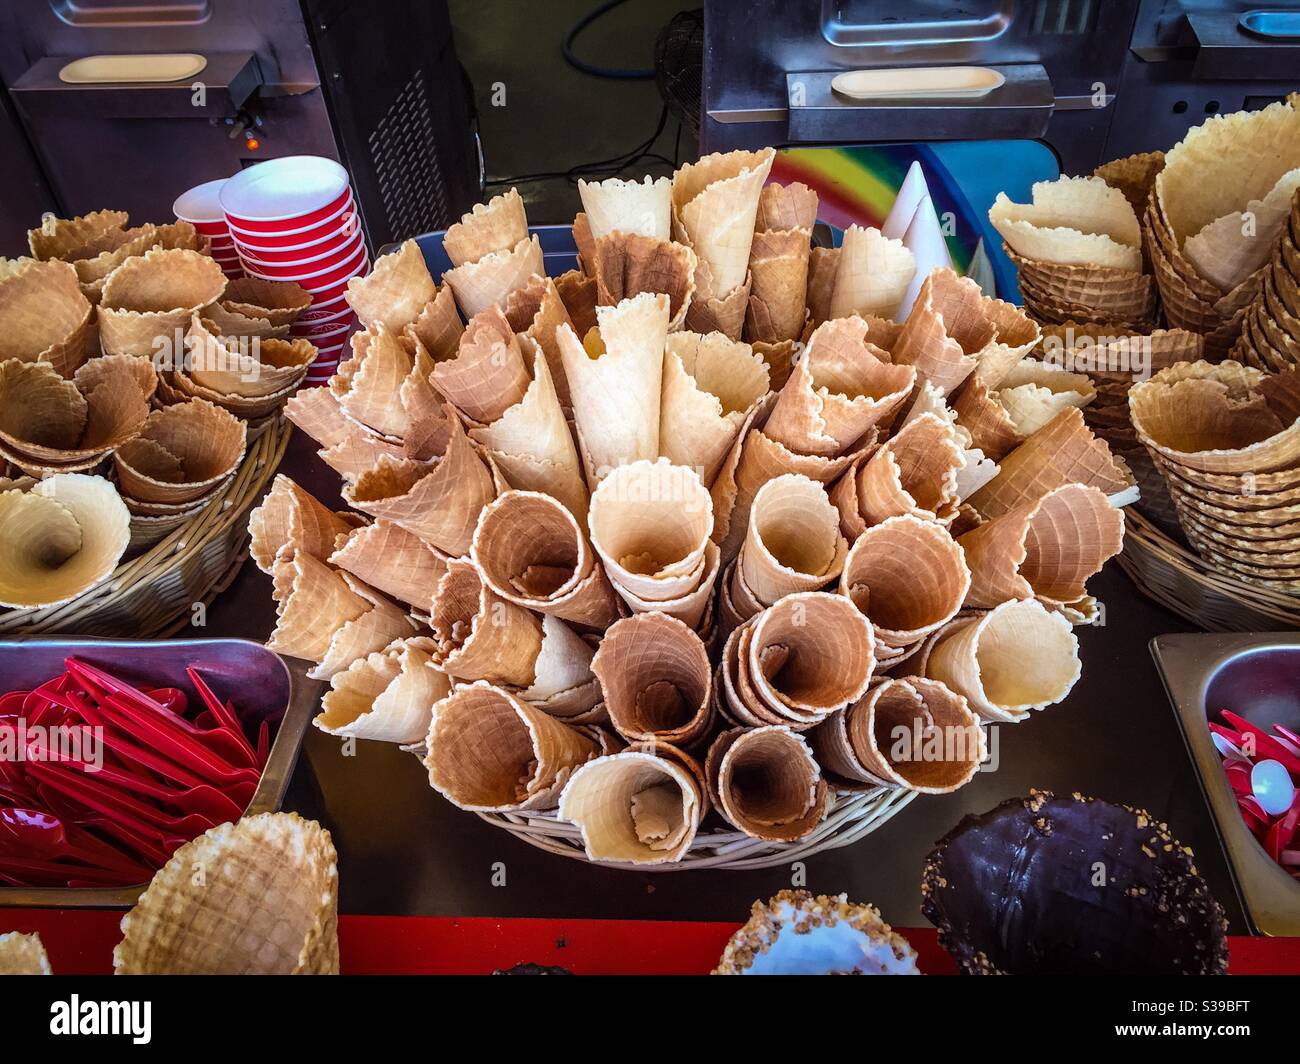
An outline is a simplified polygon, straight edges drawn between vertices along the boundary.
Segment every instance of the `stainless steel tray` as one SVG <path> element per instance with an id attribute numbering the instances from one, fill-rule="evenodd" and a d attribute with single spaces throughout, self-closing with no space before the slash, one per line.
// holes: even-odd
<path id="1" fill-rule="evenodd" d="M 153 687 L 174 686 L 193 693 L 184 668 L 190 664 L 200 669 L 220 693 L 229 689 L 222 677 L 238 680 L 239 697 L 233 700 L 239 717 L 255 731 L 263 719 L 272 720 L 273 740 L 268 760 L 245 815 L 279 810 L 297 760 L 304 733 L 318 703 L 323 684 L 306 677 L 304 662 L 283 658 L 256 642 L 230 638 L 157 641 L 33 637 L 0 640 L 0 688 L 7 690 L 31 688 L 64 670 L 64 659 L 73 654 L 128 680 L 147 681 Z M 0 907 L 130 907 L 148 884 L 124 888 L 0 888 Z"/>
<path id="2" fill-rule="evenodd" d="M 1226 708 L 1265 728 L 1276 722 L 1300 730 L 1300 633 L 1224 634 L 1167 634 L 1152 639 L 1151 650 L 1169 695 L 1226 855 L 1246 917 L 1257 931 L 1270 936 L 1300 937 L 1300 885 L 1272 861 L 1242 820 L 1206 723 Z"/>

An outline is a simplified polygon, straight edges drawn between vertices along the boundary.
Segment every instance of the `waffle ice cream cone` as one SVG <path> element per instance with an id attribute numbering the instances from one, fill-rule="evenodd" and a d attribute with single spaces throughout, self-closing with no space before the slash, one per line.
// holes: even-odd
<path id="1" fill-rule="evenodd" d="M 706 647 L 699 637 L 687 624 L 660 613 L 648 612 L 620 620 L 607 630 L 590 665 L 600 683 L 604 702 L 614 728 L 629 741 L 658 740 L 680 746 L 690 746 L 702 737 L 710 722 L 712 668 Z"/>
<path id="2" fill-rule="evenodd" d="M 1045 427 L 1062 410 L 1071 406 L 1083 409 L 1097 397 L 1096 389 L 1087 375 L 1068 372 L 1050 364 L 1024 358 L 1002 380 L 997 394 L 998 402 L 1007 412 L 1018 434 L 1025 438 Z"/>
<path id="3" fill-rule="evenodd" d="M 955 621 L 936 635 L 924 664 L 925 676 L 939 681 L 966 698 L 972 709 L 984 720 L 1014 723 L 1026 718 L 1030 712 L 1060 702 L 1068 695 L 1081 673 L 1077 642 L 1068 620 L 1032 599 L 1006 601 L 991 611 Z"/>
<path id="4" fill-rule="evenodd" d="M 272 326 L 278 327 L 292 324 L 312 302 L 312 294 L 293 281 L 270 281 L 248 276 L 230 280 L 220 302 L 226 310 L 246 317 L 268 320 Z"/>
<path id="5" fill-rule="evenodd" d="M 395 335 L 417 319 L 426 305 L 436 297 L 436 286 L 415 240 L 406 240 L 396 251 L 377 259 L 371 271 L 364 276 L 351 278 L 347 285 L 346 300 L 364 326 L 382 324 Z"/>
<path id="6" fill-rule="evenodd" d="M 669 316 L 669 297 L 644 293 L 611 308 L 597 307 L 600 346 L 594 357 L 567 325 L 556 330 L 574 409 L 574 420 L 590 460 L 588 478 L 592 486 L 619 465 L 658 457 L 661 382 Z"/>
<path id="7" fill-rule="evenodd" d="M 798 339 L 804 326 L 806 315 L 806 293 L 810 248 L 811 230 L 806 228 L 757 231 L 751 247 L 749 265 L 751 280 L 749 303 L 746 313 L 745 333 L 749 338 L 772 342 Z"/>
<path id="8" fill-rule="evenodd" d="M 1091 320 L 1112 321 L 1152 322 L 1155 318 L 1157 293 L 1155 278 L 1150 274 L 1110 267 L 1048 263 L 1023 258 L 1007 247 L 1007 253 L 1017 265 L 1022 292 L 1028 301 L 1053 307 L 1083 309 Z"/>
<path id="9" fill-rule="evenodd" d="M 466 559 L 454 558 L 448 561 L 447 569 L 438 585 L 429 622 L 436 643 L 438 663 L 448 674 L 465 681 L 481 679 L 522 688 L 530 686 L 535 680 L 535 665 L 542 646 L 542 627 L 539 619 L 528 610 L 504 599 L 483 582 L 474 564 Z"/>
<path id="10" fill-rule="evenodd" d="M 191 319 L 185 342 L 189 354 L 184 371 L 194 383 L 214 393 L 256 399 L 275 394 L 300 383 L 319 353 L 306 339 L 287 340 L 270 337 L 227 337 L 216 323 L 196 312 Z"/>
<path id="11" fill-rule="evenodd" d="M 126 211 L 100 210 L 74 219 L 60 219 L 51 215 L 44 217 L 40 228 L 28 231 L 28 243 L 33 256 L 39 260 L 60 259 L 69 260 L 85 257 L 85 252 L 113 232 L 123 230 L 130 218 Z"/>
<path id="12" fill-rule="evenodd" d="M 672 597 L 651 599 L 636 594 L 621 584 L 612 584 L 620 599 L 633 614 L 657 612 L 676 619 L 698 632 L 707 641 L 711 612 L 712 595 L 721 571 L 721 553 L 716 544 L 710 540 L 705 542 L 702 562 L 685 578 L 679 582 L 687 588 Z M 655 589 L 658 594 L 667 593 L 662 589 Z"/>
<path id="13" fill-rule="evenodd" d="M 595 280 L 576 268 L 560 275 L 553 280 L 576 334 L 584 338 L 590 330 L 597 327 L 597 322 L 595 310 L 597 303 L 597 286 Z"/>
<path id="14" fill-rule="evenodd" d="M 751 280 L 747 275 L 744 281 L 724 297 L 703 296 L 698 289 L 701 271 L 697 270 L 697 290 L 687 311 L 686 326 L 690 331 L 702 334 L 718 332 L 734 340 L 741 340 L 748 310 L 751 287 Z"/>
<path id="15" fill-rule="evenodd" d="M 849 598 L 871 622 L 878 645 L 877 653 L 887 655 L 892 649 L 909 649 L 951 620 L 959 611 L 971 587 L 971 575 L 963 549 L 940 524 L 901 514 L 871 527 L 856 539 L 848 553 L 839 585 L 839 593 Z"/>
<path id="16" fill-rule="evenodd" d="M 588 709 L 600 700 L 600 695 L 596 678 L 590 666 L 595 649 L 563 621 L 553 616 L 543 615 L 541 619 L 542 643 L 535 662 L 533 682 L 520 694 L 524 700 L 544 708 L 554 716 L 570 716 L 569 706 L 573 699 L 568 696 L 586 697 L 580 692 L 595 687 L 594 698 L 580 709 Z"/>
<path id="17" fill-rule="evenodd" d="M 1011 414 L 999 399 L 997 393 L 992 393 L 979 379 L 971 378 L 956 394 L 951 403 L 959 427 L 969 433 L 972 443 L 991 459 L 999 461 L 1024 441 L 1025 436 L 1018 428 Z"/>
<path id="18" fill-rule="evenodd" d="M 412 636 L 416 628 L 410 617 L 386 598 L 349 573 L 343 572 L 342 577 L 349 589 L 368 604 L 366 611 L 339 627 L 331 636 L 326 651 L 307 675 L 314 679 L 327 680 L 347 668 L 354 662 L 385 649 L 395 642 Z"/>
<path id="19" fill-rule="evenodd" d="M 1124 524 L 1123 512 L 1110 505 L 1101 490 L 1069 483 L 1018 506 L 964 534 L 959 540 L 973 575 L 967 607 L 992 608 L 1009 599 L 1038 598 L 1050 605 L 1066 605 L 1086 597 L 1085 582 L 1122 549 Z"/>
<path id="20" fill-rule="evenodd" d="M 578 767 L 600 754 L 600 747 L 586 734 L 519 700 L 508 692 L 481 681 L 457 688 L 434 705 L 424 761 L 432 786 L 460 808 L 473 811 L 507 811 L 555 808 L 564 786 Z"/>
<path id="21" fill-rule="evenodd" d="M 963 453 L 951 426 L 932 414 L 925 414 L 911 421 L 861 465 L 856 481 L 858 517 L 870 526 L 897 515 L 909 514 L 946 523 L 955 516 L 957 505 L 957 473 L 964 463 Z M 845 514 L 846 519 L 858 531 L 852 514 Z"/>
<path id="22" fill-rule="evenodd" d="M 796 452 L 831 457 L 844 453 L 876 424 L 888 421 L 910 394 L 918 376 L 914 367 L 889 363 L 889 356 L 867 340 L 869 325 L 857 315 L 825 322 L 812 335 L 805 352 L 781 390 L 763 430 L 766 435 Z"/>
<path id="23" fill-rule="evenodd" d="M 331 676 L 329 690 L 322 699 L 321 712 L 313 721 L 316 727 L 328 734 L 404 744 L 418 743 L 428 735 L 432 706 L 450 693 L 450 680 L 434 663 L 427 638 L 408 638 L 381 651 L 358 658 L 346 669 Z"/>
<path id="24" fill-rule="evenodd" d="M 500 306 L 492 306 L 471 319 L 462 336 L 456 357 L 437 363 L 433 368 L 431 379 L 435 387 L 470 420 L 481 425 L 491 424 L 523 399 L 530 383 L 528 366 L 518 340 Z"/>
<path id="25" fill-rule="evenodd" d="M 105 354 L 126 354 L 150 358 L 159 353 L 159 344 L 174 343 L 173 356 L 178 358 L 180 345 L 177 340 L 189 326 L 194 313 L 219 299 L 225 290 L 227 279 L 216 261 L 195 251 L 180 249 L 155 249 L 121 263 L 106 279 L 97 312 L 100 340 Z"/>
<path id="26" fill-rule="evenodd" d="M 266 813 L 219 825 L 178 849 L 153 879 L 133 909 L 122 918 L 123 939 L 114 949 L 115 974 L 216 974 L 233 975 L 338 974 L 337 905 L 337 856 L 328 831 L 291 813 Z"/>
<path id="27" fill-rule="evenodd" d="M 589 860 L 652 864 L 680 861 L 688 851 L 700 825 L 706 803 L 706 792 L 690 771 L 676 760 L 649 752 L 628 750 L 592 760 L 579 767 L 561 793 L 558 816 L 579 826 Z"/>
<path id="28" fill-rule="evenodd" d="M 585 629 L 604 631 L 619 615 L 618 600 L 598 564 L 594 552 L 572 513 L 555 498 L 534 492 L 508 491 L 484 508 L 473 538 L 472 557 L 486 584 L 505 599 L 543 614 L 553 615 Z"/>
<path id="29" fill-rule="evenodd" d="M 33 933 L 28 934 L 12 932 L 0 935 L 0 975 L 52 975 L 49 960 L 39 934 Z"/>
<path id="30" fill-rule="evenodd" d="M 65 603 L 106 580 L 116 568 L 129 542 L 130 515 L 113 485 L 104 479 L 77 473 L 50 476 L 27 491 L 11 490 L 0 493 L 0 536 L 7 546 L 0 561 L 0 605 L 16 608 L 43 607 Z"/>
<path id="31" fill-rule="evenodd" d="M 332 540 L 333 552 L 325 557 L 330 564 L 351 574 L 382 592 L 406 603 L 426 615 L 432 611 L 435 590 L 446 571 L 448 557 L 392 521 L 380 519 L 358 528 L 342 530 L 343 539 L 336 533 Z"/>
<path id="32" fill-rule="evenodd" d="M 756 233 L 778 230 L 799 229 L 812 229 L 817 220 L 818 198 L 816 192 L 799 182 L 782 185 L 776 182 L 770 182 L 764 186 L 760 194 L 755 224 Z"/>
<path id="33" fill-rule="evenodd" d="M 876 228 L 853 225 L 846 229 L 839 253 L 829 312 L 832 319 L 860 315 L 869 315 L 893 318 L 916 272 L 916 262 L 912 253 L 901 240 L 892 240 L 883 236 Z"/>
<path id="34" fill-rule="evenodd" d="M 243 459 L 246 445 L 246 424 L 229 413 L 201 399 L 194 399 L 186 403 L 166 407 L 150 414 L 138 436 L 117 448 L 114 459 L 119 485 L 125 494 L 142 501 L 180 503 L 191 501 L 207 493 L 233 473 Z"/>
<path id="35" fill-rule="evenodd" d="M 456 557 L 468 552 L 480 511 L 498 494 L 490 472 L 471 446 L 457 420 L 453 420 L 445 453 L 433 462 L 422 463 L 381 456 L 376 464 L 343 490 L 345 501 L 374 517 L 393 521 L 437 549 Z"/>
<path id="36" fill-rule="evenodd" d="M 893 361 L 898 364 L 915 366 L 919 379 L 932 383 L 947 396 L 977 368 L 979 353 L 996 340 L 996 329 L 984 309 L 985 298 L 977 285 L 968 279 L 960 278 L 950 270 L 935 269 L 924 281 L 917 299 L 902 328 L 892 351 Z"/>
<path id="37" fill-rule="evenodd" d="M 697 283 L 707 297 L 724 298 L 745 282 L 761 191 L 776 154 L 771 148 L 758 152 L 738 151 L 704 157 L 696 163 L 683 165 L 674 176 L 672 195 L 674 213 L 707 273 L 707 284 Z"/>
<path id="38" fill-rule="evenodd" d="M 521 337 L 528 337 L 539 345 L 545 357 L 552 381 L 561 406 L 566 411 L 571 411 L 572 405 L 567 379 L 564 374 L 563 359 L 556 334 L 560 324 L 576 328 L 561 297 L 554 280 L 547 277 L 533 277 L 527 285 L 512 292 L 507 298 L 504 308 L 507 319 L 513 331 Z M 591 314 L 594 326 L 594 298 Z M 586 330 L 581 330 L 576 335 L 585 335 Z"/>
<path id="39" fill-rule="evenodd" d="M 409 415 L 401 400 L 401 385 L 410 376 L 415 358 L 401 341 L 400 336 L 380 322 L 371 329 L 355 333 L 350 337 L 351 354 L 330 380 L 329 388 L 338 400 L 342 414 L 361 428 L 393 442 L 400 441 L 411 427 Z"/>
<path id="40" fill-rule="evenodd" d="M 1137 215 L 1123 193 L 1096 177 L 1063 177 L 1051 182 L 1036 182 L 1032 189 L 1032 204 L 1015 204 L 1000 192 L 989 212 L 990 221 L 1014 251 L 1025 258 L 1048 263 L 1110 267 L 1140 273 L 1142 269 L 1140 228 Z"/>
<path id="41" fill-rule="evenodd" d="M 578 181 L 578 190 L 593 239 L 598 240 L 615 232 L 645 236 L 660 241 L 671 239 L 672 182 L 666 177 L 652 179 L 647 175 L 642 181 L 613 178 L 597 182 Z"/>
<path id="42" fill-rule="evenodd" d="M 1085 424 L 1080 410 L 1071 406 L 1059 414 L 1046 426 L 1006 456 L 996 477 L 970 497 L 969 501 L 987 518 L 993 518 L 1066 483 L 1078 483 L 1099 488 L 1106 496 L 1125 492 L 1132 487 L 1131 474 L 1117 463 L 1105 441 L 1095 437 Z"/>
<path id="43" fill-rule="evenodd" d="M 513 186 L 508 192 L 498 195 L 485 204 L 477 204 L 444 234 L 444 247 L 454 267 L 476 262 L 492 253 L 509 250 L 528 237 L 528 224 L 523 199 Z"/>
<path id="44" fill-rule="evenodd" d="M 1262 198 L 1252 199 L 1241 209 L 1230 212 L 1214 220 L 1185 240 L 1184 253 L 1201 275 L 1212 281 L 1224 292 L 1232 291 L 1265 266 L 1280 230 L 1287 222 L 1294 193 L 1300 186 L 1300 165 L 1279 177 L 1276 183 Z M 1296 154 L 1295 161 L 1300 163 L 1300 154 Z"/>
<path id="45" fill-rule="evenodd" d="M 768 372 L 760 357 L 747 345 L 718 334 L 675 333 L 668 335 L 661 389 L 660 451 L 675 465 L 696 469 L 706 487 L 711 486 L 728 454 L 735 443 L 742 425 L 768 390 Z"/>
<path id="46" fill-rule="evenodd" d="M 668 296 L 670 309 L 669 331 L 676 331 L 682 327 L 695 290 L 694 276 L 697 264 L 694 252 L 685 245 L 636 234 L 620 232 L 596 239 L 590 254 L 589 271 L 596 280 L 598 303 L 602 306 L 613 306 L 643 293 L 661 293 Z"/>
<path id="47" fill-rule="evenodd" d="M 321 661 L 328 652 L 331 638 L 337 629 L 368 612 L 374 604 L 355 592 L 340 573 L 307 553 L 297 552 L 280 556 L 273 565 L 273 593 L 277 606 L 277 624 L 266 646 L 276 652 L 313 661 Z"/>
<path id="48" fill-rule="evenodd" d="M 257 314 L 253 316 L 231 310 L 218 301 L 201 310 L 202 317 L 214 327 L 214 334 L 243 340 L 260 339 L 287 339 L 290 334 L 290 326 L 274 326 L 270 320 Z"/>
<path id="49" fill-rule="evenodd" d="M 329 561 L 338 537 L 351 535 L 353 526 L 341 517 L 331 512 L 313 496 L 285 475 L 279 473 L 273 481 L 271 490 L 249 516 L 250 554 L 258 568 L 269 575 L 280 552 L 302 551 L 324 561 Z"/>
<path id="50" fill-rule="evenodd" d="M 1096 168 L 1093 176 L 1101 178 L 1108 185 L 1123 193 L 1139 218 L 1145 209 L 1157 175 L 1164 168 L 1165 156 L 1162 150 L 1119 158 Z"/>
<path id="51" fill-rule="evenodd" d="M 402 328 L 403 336 L 409 341 L 418 340 L 436 363 L 454 356 L 465 327 L 456 306 L 454 295 L 447 284 L 436 289 L 436 294 L 420 311 L 413 321 Z"/>
<path id="52" fill-rule="evenodd" d="M 795 592 L 820 590 L 840 576 L 848 546 L 839 529 L 839 514 L 828 499 L 823 485 L 799 474 L 787 474 L 766 483 L 757 493 L 750 514 L 749 528 L 738 558 L 739 571 L 746 587 L 763 607 Z"/>
<path id="53" fill-rule="evenodd" d="M 443 280 L 450 285 L 463 314 L 468 319 L 497 304 L 505 304 L 511 292 L 526 286 L 534 275 L 546 276 L 539 239 L 535 236 L 519 240 L 511 249 L 498 251 L 484 256 L 476 261 L 455 267 L 444 274 Z"/>
<path id="54" fill-rule="evenodd" d="M 49 362 L 60 376 L 70 378 L 87 356 L 87 336 L 95 316 L 93 308 L 82 293 L 74 270 L 64 262 L 27 260 L 16 269 L 0 278 L 0 362 L 10 359 Z"/>
<path id="55" fill-rule="evenodd" d="M 825 816 L 827 795 L 818 765 L 804 740 L 787 727 L 777 725 L 723 732 L 710 747 L 707 771 L 716 807 L 729 823 L 750 837 L 788 843 L 805 837 L 815 830 Z"/>

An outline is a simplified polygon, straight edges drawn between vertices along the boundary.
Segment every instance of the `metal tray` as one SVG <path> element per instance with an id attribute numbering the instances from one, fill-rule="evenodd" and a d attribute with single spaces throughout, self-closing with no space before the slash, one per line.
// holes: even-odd
<path id="1" fill-rule="evenodd" d="M 1260 934 L 1286 937 L 1300 936 L 1300 884 L 1275 864 L 1244 825 L 1206 724 L 1224 708 L 1264 727 L 1279 723 L 1300 730 L 1300 633 L 1232 634 L 1162 634 L 1151 641 L 1151 650 L 1172 703 L 1227 859 L 1247 919 Z"/>
<path id="2" fill-rule="evenodd" d="M 0 686 L 5 690 L 31 688 L 64 670 L 64 658 L 74 655 L 130 681 L 147 681 L 152 687 L 175 686 L 197 699 L 185 673 L 186 665 L 197 666 L 220 693 L 230 688 L 222 683 L 224 677 L 238 680 L 239 697 L 233 702 L 238 715 L 254 732 L 263 719 L 272 721 L 273 739 L 267 763 L 245 815 L 279 810 L 297 760 L 304 733 L 318 703 L 322 684 L 306 677 L 304 662 L 283 658 L 256 642 L 232 638 L 159 641 L 32 637 L 0 640 Z M 122 888 L 0 888 L 0 907 L 130 907 L 148 884 Z"/>

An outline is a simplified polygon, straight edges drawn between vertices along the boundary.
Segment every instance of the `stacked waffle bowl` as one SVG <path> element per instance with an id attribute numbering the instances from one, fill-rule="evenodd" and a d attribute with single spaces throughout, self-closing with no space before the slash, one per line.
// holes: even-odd
<path id="1" fill-rule="evenodd" d="M 1089 426 L 1131 468 L 1142 490 L 1121 563 L 1147 593 L 1205 627 L 1256 630 L 1300 624 L 1292 496 L 1297 481 L 1288 442 L 1298 413 L 1291 405 L 1291 373 L 1298 362 L 1300 237 L 1300 113 L 1295 97 L 1260 111 L 1213 117 L 1170 150 L 1109 162 L 1089 178 L 1068 178 L 1035 187 L 1033 204 L 1014 204 L 1001 195 L 990 214 L 1017 263 L 1027 312 L 1043 325 L 1039 356 L 1070 374 L 1085 375 L 1097 394 L 1082 410 Z M 1101 284 L 1101 269 L 1128 269 L 1157 297 L 1136 316 L 1134 301 Z M 1066 281 L 1086 266 L 1094 283 L 1067 291 Z M 1140 218 L 1140 242 L 1133 244 L 1133 218 Z"/>
<path id="2" fill-rule="evenodd" d="M 810 246 L 817 196 L 802 185 L 765 185 L 771 150 L 710 156 L 668 178 L 583 184 L 574 232 L 580 266 L 552 279 L 543 274 L 520 198 L 513 190 L 470 212 L 444 238 L 453 266 L 438 285 L 412 241 L 383 257 L 347 297 L 365 326 L 329 386 L 294 396 L 285 411 L 342 479 L 347 512 L 335 513 L 283 476 L 250 520 L 253 559 L 272 577 L 279 618 L 270 646 L 306 660 L 330 685 L 315 725 L 332 735 L 395 742 L 419 756 L 433 788 L 450 801 L 554 853 L 631 868 L 757 867 L 854 841 L 920 794 L 951 792 L 971 780 L 985 757 L 987 724 L 1020 722 L 1065 698 L 1081 673 L 1074 626 L 1097 616 L 1085 583 L 1121 546 L 1132 475 L 1083 421 L 1091 386 L 1027 356 L 1041 338 L 1034 321 L 945 268 L 918 279 L 910 251 L 872 229 L 853 229 L 838 250 Z M 898 313 L 915 280 L 915 305 Z"/>
<path id="3" fill-rule="evenodd" d="M 48 218 L 28 235 L 32 256 L 0 263 L 0 489 L 0 536 L 20 547 L 6 562 L 0 631 L 33 632 L 72 629 L 100 634 L 162 632 L 190 614 L 241 561 L 244 543 L 243 514 L 272 474 L 289 436 L 280 410 L 303 381 L 317 350 L 304 340 L 287 340 L 291 324 L 311 300 L 297 285 L 251 280 L 229 282 L 190 223 L 129 228 L 125 212 L 101 211 L 71 220 Z"/>

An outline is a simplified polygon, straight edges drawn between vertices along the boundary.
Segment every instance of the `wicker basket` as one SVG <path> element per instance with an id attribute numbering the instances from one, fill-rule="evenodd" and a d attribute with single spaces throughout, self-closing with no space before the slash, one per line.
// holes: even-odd
<path id="1" fill-rule="evenodd" d="M 8 636 L 62 633 L 140 638 L 162 638 L 188 626 L 195 604 L 208 603 L 234 579 L 246 558 L 247 529 L 246 514 L 272 478 L 284 454 L 292 430 L 290 424 L 278 418 L 264 427 L 258 424 L 256 441 L 251 440 L 244 461 L 227 486 L 191 521 L 172 532 L 141 555 L 123 562 L 106 582 L 59 606 L 0 611 L 0 634 Z"/>
<path id="2" fill-rule="evenodd" d="M 593 862 L 596 866 L 647 872 L 717 869 L 743 870 L 785 865 L 820 852 L 854 843 L 888 821 L 918 795 L 913 791 L 877 787 L 869 790 L 832 792 L 825 818 L 811 834 L 795 843 L 775 843 L 752 838 L 734 829 L 699 833 L 682 860 L 652 865 L 616 862 Z M 579 828 L 574 824 L 559 820 L 554 810 L 544 812 L 478 813 L 483 820 L 507 830 L 520 839 L 549 853 L 587 861 Z"/>
<path id="3" fill-rule="evenodd" d="M 1199 556 L 1173 539 L 1131 506 L 1127 512 L 1125 544 L 1118 563 L 1146 595 L 1204 629 L 1215 631 L 1272 631 L 1300 629 L 1300 594 L 1289 594 L 1266 586 L 1232 578 L 1210 568 Z"/>

